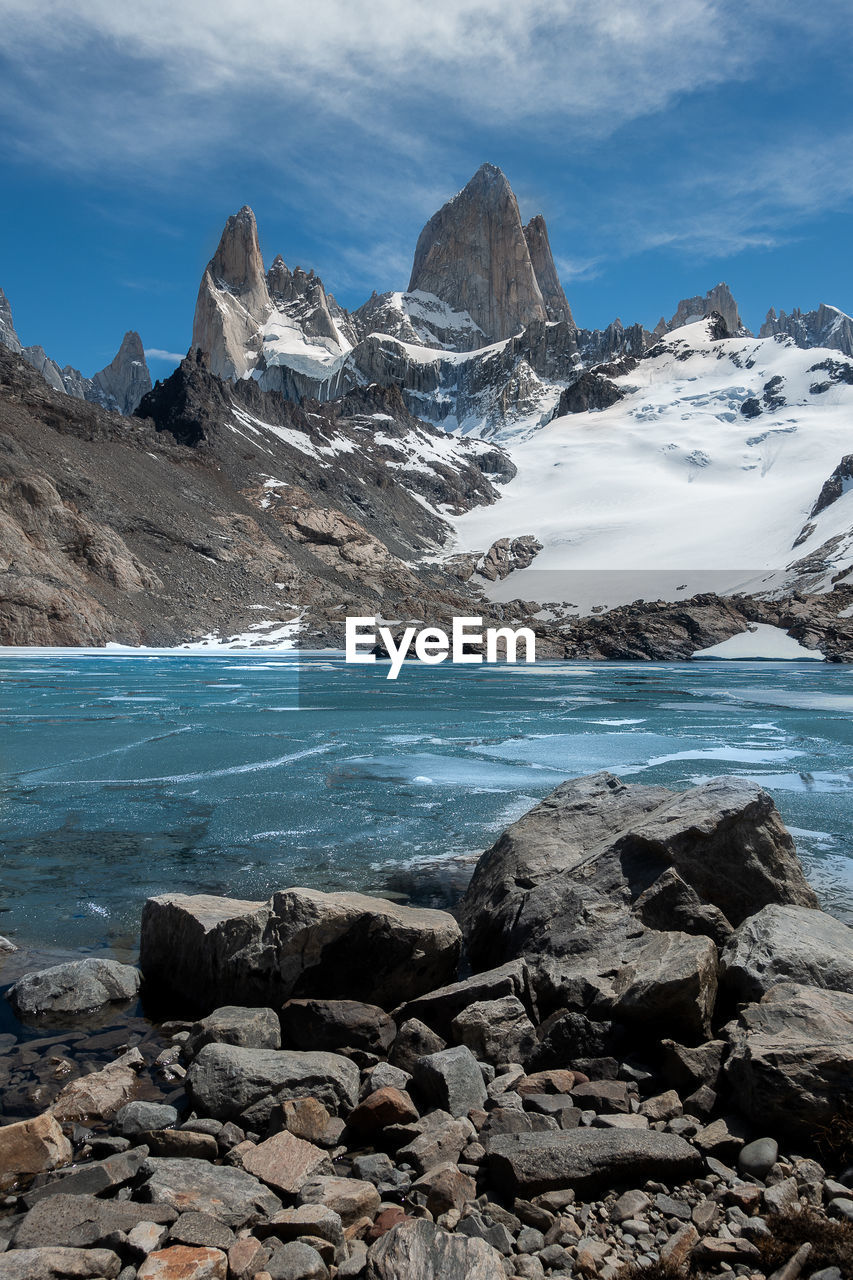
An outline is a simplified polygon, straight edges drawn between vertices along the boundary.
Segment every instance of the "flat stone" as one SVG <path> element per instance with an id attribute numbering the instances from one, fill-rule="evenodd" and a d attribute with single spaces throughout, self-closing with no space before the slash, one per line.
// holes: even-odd
<path id="1" fill-rule="evenodd" d="M 190 1211 L 180 1215 L 169 1231 L 170 1242 L 191 1246 L 203 1245 L 227 1251 L 235 1242 L 236 1238 L 233 1231 L 210 1214 L 202 1212 Z"/>
<path id="2" fill-rule="evenodd" d="M 414 1065 L 414 1082 L 420 1092 L 436 1106 L 456 1117 L 466 1116 L 470 1110 L 481 1107 L 487 1099 L 486 1088 L 482 1073 L 472 1052 L 466 1046 L 456 1046 L 419 1059 Z"/>
<path id="3" fill-rule="evenodd" d="M 147 1178 L 138 1195 L 149 1203 L 170 1205 L 180 1212 L 195 1211 L 207 1213 L 231 1228 L 238 1228 L 272 1215 L 281 1207 L 281 1202 L 267 1187 L 243 1170 L 192 1159 L 159 1159 L 149 1158 L 142 1169 Z"/>
<path id="4" fill-rule="evenodd" d="M 267 1238 L 271 1235 L 285 1241 L 306 1236 L 318 1237 L 327 1241 L 333 1245 L 336 1251 L 342 1251 L 345 1241 L 342 1219 L 336 1211 L 321 1203 L 305 1203 L 293 1208 L 284 1209 L 275 1214 L 263 1228 L 263 1233 Z"/>
<path id="5" fill-rule="evenodd" d="M 569 1188 L 586 1190 L 636 1178 L 659 1178 L 667 1182 L 680 1182 L 696 1174 L 701 1166 L 701 1158 L 695 1149 L 678 1136 L 652 1131 L 587 1128 L 549 1133 L 511 1134 L 498 1136 L 491 1140 L 487 1160 L 489 1169 L 497 1184 L 510 1193 L 528 1198 L 552 1190 Z"/>
<path id="6" fill-rule="evenodd" d="M 277 1051 L 210 1043 L 200 1051 L 187 1075 L 187 1087 L 193 1104 L 201 1113 L 222 1120 L 236 1119 L 251 1107 L 266 1099 L 271 1100 L 265 1108 L 267 1123 L 275 1103 L 286 1099 L 309 1095 L 317 1098 L 334 1114 L 351 1111 L 358 1102 L 360 1074 L 356 1064 L 339 1055 L 321 1052 Z"/>
<path id="7" fill-rule="evenodd" d="M 115 1280 L 121 1269 L 120 1257 L 110 1249 L 83 1249 L 64 1247 L 48 1246 L 39 1248 L 23 1248 L 0 1254 L 0 1277 L 4 1280 L 96 1280 L 100 1278 Z"/>
<path id="8" fill-rule="evenodd" d="M 392 1227 L 368 1251 L 366 1280 L 436 1280 L 507 1280 L 501 1255 L 484 1240 L 463 1234 L 452 1234 L 425 1220 L 410 1220 Z"/>
<path id="9" fill-rule="evenodd" d="M 48 1112 L 30 1119 L 0 1127 L 0 1175 L 13 1177 L 35 1174 L 58 1168 L 69 1163 L 73 1155 L 73 1150 L 54 1115 Z"/>
<path id="10" fill-rule="evenodd" d="M 58 1120 L 84 1122 L 94 1119 L 108 1119 L 115 1115 L 122 1106 L 132 1099 L 139 1086 L 138 1073 L 145 1063 L 138 1049 L 133 1048 L 102 1069 L 72 1080 L 63 1088 L 54 1102 L 52 1110 Z"/>
<path id="11" fill-rule="evenodd" d="M 525 1076 L 516 1084 L 516 1091 L 522 1096 L 529 1094 L 558 1094 L 565 1095 L 570 1094 L 575 1085 L 585 1083 L 585 1078 L 579 1078 L 574 1071 L 561 1069 L 546 1069 Z"/>
<path id="12" fill-rule="evenodd" d="M 284 1131 L 257 1145 L 243 1157 L 243 1168 L 279 1192 L 289 1195 L 295 1195 L 307 1180 L 318 1175 L 332 1175 L 332 1166 L 327 1153 L 314 1145 Z"/>
<path id="13" fill-rule="evenodd" d="M 408 1002 L 394 1012 L 399 1025 L 410 1019 L 415 1019 L 431 1028 L 446 1040 L 451 1035 L 451 1025 L 455 1017 L 476 1003 L 494 1001 L 506 997 L 529 998 L 529 977 L 524 959 L 514 959 L 492 970 L 481 972 L 428 993 Z"/>
<path id="14" fill-rule="evenodd" d="M 87 1193 L 71 1194 L 62 1192 L 61 1185 L 57 1193 L 39 1200 L 26 1214 L 15 1229 L 13 1242 L 16 1249 L 55 1245 L 85 1248 L 98 1245 L 117 1232 L 129 1233 L 140 1223 L 154 1221 L 157 1226 L 168 1226 L 176 1217 L 175 1211 L 167 1206 L 140 1205 L 135 1202 L 101 1198 Z"/>
<path id="15" fill-rule="evenodd" d="M 117 1189 L 134 1180 L 145 1162 L 148 1152 L 144 1145 L 110 1156 L 105 1159 L 81 1164 L 77 1169 L 64 1175 L 61 1180 L 51 1181 L 40 1187 L 33 1188 L 24 1195 L 23 1199 L 29 1208 L 41 1200 L 58 1194 L 97 1195 Z"/>
<path id="16" fill-rule="evenodd" d="M 111 1002 L 124 1002 L 137 998 L 141 977 L 137 969 L 112 960 L 90 957 L 85 959 L 61 964 L 22 977 L 8 990 L 7 997 L 19 1018 L 24 1021 L 30 1017 L 48 1014 L 89 1012 Z"/>
<path id="17" fill-rule="evenodd" d="M 220 1152 L 216 1139 L 211 1135 L 176 1129 L 164 1129 L 141 1135 L 152 1155 L 170 1158 L 187 1158 L 215 1160 Z"/>
<path id="18" fill-rule="evenodd" d="M 304 1204 L 320 1204 L 338 1214 L 345 1228 L 362 1218 L 375 1218 L 382 1199 L 373 1183 L 347 1178 L 328 1176 L 319 1176 L 306 1181 L 299 1190 L 299 1199 Z"/>
<path id="19" fill-rule="evenodd" d="M 149 1254 L 138 1270 L 138 1280 L 227 1280 L 227 1254 L 216 1248 L 176 1245 Z"/>

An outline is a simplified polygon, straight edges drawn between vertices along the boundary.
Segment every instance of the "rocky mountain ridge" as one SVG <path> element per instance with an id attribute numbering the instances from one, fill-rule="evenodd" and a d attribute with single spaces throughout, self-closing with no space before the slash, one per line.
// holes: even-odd
<path id="1" fill-rule="evenodd" d="M 110 364 L 89 378 L 71 366 L 60 367 L 39 345 L 23 346 L 15 330 L 10 303 L 0 287 L 0 344 L 16 354 L 20 354 L 44 379 L 54 389 L 126 415 L 132 414 L 152 384 L 141 339 L 136 331 L 129 331 L 125 334 L 118 351 Z"/>

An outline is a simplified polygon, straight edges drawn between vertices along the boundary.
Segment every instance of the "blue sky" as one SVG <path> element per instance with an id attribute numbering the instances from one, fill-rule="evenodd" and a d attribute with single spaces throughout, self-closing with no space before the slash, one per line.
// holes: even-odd
<path id="1" fill-rule="evenodd" d="M 591 5 L 588 0 L 312 0 L 312 4 L 245 0 L 140 0 L 133 6 L 98 0 L 0 0 L 0 277 L 24 343 L 40 342 L 55 359 L 91 373 L 111 359 L 126 328 L 139 329 L 146 348 L 181 354 L 189 343 L 197 284 L 227 215 L 248 202 L 257 214 L 264 256 L 315 269 L 342 304 L 355 308 L 372 291 L 406 287 L 416 237 L 425 220 L 487 160 L 504 168 L 525 215 L 545 214 L 558 267 L 579 325 L 603 326 L 616 316 L 651 326 L 685 297 L 727 280 L 749 325 L 757 328 L 769 306 L 810 309 L 825 301 L 853 311 L 850 239 L 853 204 L 853 96 L 850 73 L 853 19 L 849 0 L 823 0 L 815 14 L 788 0 L 677 0 Z M 168 373 L 172 361 L 151 357 L 154 376 Z"/>

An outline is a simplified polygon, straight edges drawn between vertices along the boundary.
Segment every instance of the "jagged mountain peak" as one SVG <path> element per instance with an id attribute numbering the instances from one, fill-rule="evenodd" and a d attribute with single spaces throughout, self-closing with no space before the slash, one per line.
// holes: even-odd
<path id="1" fill-rule="evenodd" d="M 419 291 L 435 295 L 461 313 L 466 311 L 489 339 L 495 341 L 510 337 L 534 321 L 550 318 L 534 266 L 515 196 L 502 170 L 488 163 L 479 168 L 467 185 L 430 218 L 418 238 L 408 293 Z"/>
<path id="2" fill-rule="evenodd" d="M 804 312 L 798 307 L 788 314 L 781 308 L 778 315 L 773 307 L 769 309 L 766 319 L 760 330 L 760 337 L 787 335 L 801 348 L 822 347 L 838 350 L 849 356 L 853 356 L 853 319 L 839 308 L 822 302 L 816 310 Z"/>
<path id="3" fill-rule="evenodd" d="M 738 305 L 726 283 L 721 281 L 703 296 L 699 295 L 681 300 L 675 313 L 664 331 L 668 332 L 704 318 L 715 312 L 722 316 L 730 336 L 749 334 L 740 317 Z"/>
<path id="4" fill-rule="evenodd" d="M 96 373 L 91 381 L 102 394 L 101 401 L 105 407 L 112 407 L 112 402 L 121 414 L 129 415 L 133 413 L 143 397 L 153 387 L 141 338 L 137 331 L 131 330 L 126 332 L 116 355 L 108 366 Z"/>
<path id="5" fill-rule="evenodd" d="M 549 319 L 553 321 L 565 321 L 574 327 L 573 316 L 554 263 L 545 218 L 541 213 L 534 216 L 524 228 L 524 234 L 536 278 L 540 288 Z"/>

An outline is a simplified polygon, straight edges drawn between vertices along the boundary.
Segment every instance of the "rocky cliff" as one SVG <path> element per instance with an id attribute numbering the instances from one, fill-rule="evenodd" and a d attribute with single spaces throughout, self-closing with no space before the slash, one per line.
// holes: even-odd
<path id="1" fill-rule="evenodd" d="M 418 238 L 409 288 L 434 294 L 460 311 L 466 311 L 489 339 L 495 341 L 511 337 L 532 322 L 549 319 L 515 197 L 504 174 L 493 165 L 484 163 L 463 190 L 444 205 L 428 222 Z M 543 252 L 539 236 L 539 253 Z"/>
<path id="2" fill-rule="evenodd" d="M 549 321 L 564 321 L 573 327 L 574 323 L 570 307 L 557 273 L 552 254 L 546 224 L 543 216 L 538 213 L 524 228 L 524 234 L 537 282 L 541 292 Z"/>
<path id="3" fill-rule="evenodd" d="M 721 282 L 704 295 L 681 300 L 675 313 L 667 325 L 661 318 L 654 332 L 655 336 L 662 336 L 662 334 L 695 322 L 716 313 L 723 318 L 729 335 L 749 334 L 740 317 L 737 304 L 727 284 Z"/>
<path id="4" fill-rule="evenodd" d="M 805 348 L 819 347 L 837 350 L 848 356 L 853 356 L 853 319 L 837 308 L 821 303 L 817 310 L 802 312 L 798 307 L 788 315 L 782 309 L 777 316 L 774 308 L 770 308 L 760 331 L 760 337 L 788 335 L 798 347 Z"/>

